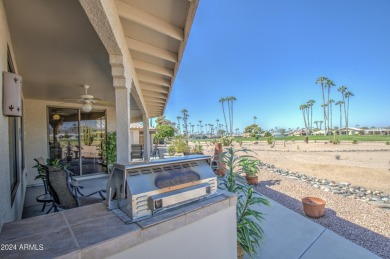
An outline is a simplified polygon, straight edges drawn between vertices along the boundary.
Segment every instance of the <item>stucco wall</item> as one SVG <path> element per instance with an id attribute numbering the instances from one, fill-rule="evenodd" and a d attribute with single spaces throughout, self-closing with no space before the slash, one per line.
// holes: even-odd
<path id="1" fill-rule="evenodd" d="M 202 258 L 225 259 L 237 259 L 237 254 L 236 245 L 237 241 L 236 236 L 236 214 L 235 205 L 216 213 L 203 218 L 191 224 L 141 244 L 110 257 L 110 259 L 141 258 L 152 258 L 167 259 L 176 258 L 197 259 Z"/>
<path id="2" fill-rule="evenodd" d="M 48 106 L 59 107 L 65 107 L 78 108 L 77 104 L 70 104 L 50 101 L 26 99 L 24 100 L 25 111 L 25 161 L 27 173 L 27 185 L 42 184 L 42 180 L 33 180 L 37 174 L 37 169 L 32 168 L 35 164 L 33 159 L 41 156 L 47 159 L 49 154 L 48 145 L 48 133 L 47 108 Z M 107 109 L 107 131 L 115 131 L 115 108 L 109 107 Z"/>
<path id="3" fill-rule="evenodd" d="M 21 217 L 23 206 L 25 186 L 25 174 L 21 172 L 20 179 L 20 183 L 17 190 L 13 204 L 11 204 L 11 198 L 9 158 L 9 145 L 8 122 L 8 117 L 2 116 L 3 82 L 3 77 L 2 72 L 7 70 L 7 44 L 13 54 L 12 46 L 4 8 L 3 1 L 0 0 L 0 87 L 1 112 L 0 115 L 0 190 L 0 230 L 1 230 L 3 223 L 12 221 Z M 14 66 L 17 72 L 16 62 L 15 58 L 13 57 Z"/>

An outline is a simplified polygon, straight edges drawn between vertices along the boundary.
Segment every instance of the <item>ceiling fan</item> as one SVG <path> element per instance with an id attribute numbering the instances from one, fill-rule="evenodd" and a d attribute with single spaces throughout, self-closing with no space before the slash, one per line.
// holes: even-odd
<path id="1" fill-rule="evenodd" d="M 90 112 L 92 109 L 92 105 L 95 104 L 109 106 L 113 106 L 113 104 L 109 102 L 103 100 L 99 98 L 94 98 L 94 96 L 88 94 L 88 90 L 90 87 L 89 85 L 85 84 L 84 83 L 83 87 L 85 90 L 85 94 L 79 96 L 81 97 L 77 98 L 72 98 L 64 99 L 62 100 L 73 102 L 83 102 L 82 109 L 85 112 Z"/>

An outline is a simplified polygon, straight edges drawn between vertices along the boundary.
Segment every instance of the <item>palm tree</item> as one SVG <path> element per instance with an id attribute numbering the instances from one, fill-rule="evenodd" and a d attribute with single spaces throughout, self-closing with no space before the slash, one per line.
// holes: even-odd
<path id="1" fill-rule="evenodd" d="M 347 87 L 346 86 L 342 86 L 340 87 L 336 90 L 339 90 L 337 91 L 341 93 L 343 101 L 342 102 L 344 109 L 344 115 L 345 121 L 346 123 L 347 115 L 347 114 L 345 102 L 345 97 L 344 93 L 347 91 Z M 347 132 L 347 127 L 346 130 Z M 340 129 L 341 131 L 341 128 Z"/>
<path id="2" fill-rule="evenodd" d="M 217 119 L 216 118 L 217 125 L 216 123 L 217 127 L 217 130 L 219 130 L 219 121 L 221 120 Z"/>
<path id="3" fill-rule="evenodd" d="M 345 103 L 342 101 L 338 101 L 334 104 L 337 105 L 341 106 L 340 107 L 340 129 L 339 127 L 340 131 L 342 127 L 342 110 L 341 112 L 342 105 Z M 341 134 L 341 131 L 340 132 Z"/>
<path id="4" fill-rule="evenodd" d="M 256 121 L 257 117 L 255 116 L 253 116 L 254 122 L 255 125 L 256 123 Z"/>
<path id="5" fill-rule="evenodd" d="M 320 131 L 322 128 L 323 121 L 319 121 L 320 125 Z"/>
<path id="6" fill-rule="evenodd" d="M 347 110 L 345 119 L 346 123 L 346 124 L 347 136 L 348 134 L 348 130 L 349 114 L 349 105 L 350 97 L 352 97 L 355 95 L 352 92 L 348 91 L 344 93 L 344 95 L 347 100 Z"/>
<path id="7" fill-rule="evenodd" d="M 200 132 L 201 135 L 202 131 L 202 120 L 199 120 L 199 125 L 200 129 L 199 133 Z"/>
<path id="8" fill-rule="evenodd" d="M 224 102 L 227 101 L 226 98 L 220 98 L 219 102 L 222 104 L 222 107 L 224 118 L 226 130 L 227 132 L 228 130 L 226 118 L 226 116 L 224 108 Z"/>
<path id="9" fill-rule="evenodd" d="M 312 126 L 313 123 L 312 118 L 312 106 L 314 105 L 315 101 L 316 100 L 310 100 L 306 103 L 309 105 L 310 109 L 310 115 L 311 113 L 310 118 L 310 120 L 308 124 L 310 125 L 310 126 L 311 131 L 313 127 Z"/>
<path id="10" fill-rule="evenodd" d="M 329 80 L 328 78 L 324 77 L 320 77 L 316 80 L 316 84 L 321 84 L 322 95 L 323 103 L 324 105 L 325 103 L 325 96 L 324 91 L 326 84 L 327 80 Z M 323 107 L 323 112 L 325 124 L 324 127 L 325 133 L 327 136 L 326 125 L 326 107 L 324 106 L 320 106 Z"/>
<path id="11" fill-rule="evenodd" d="M 314 122 L 316 125 L 317 130 L 319 128 L 318 125 L 319 121 L 314 121 Z"/>
<path id="12" fill-rule="evenodd" d="M 176 117 L 178 121 L 178 125 L 177 123 L 178 127 L 179 134 L 181 134 L 180 121 L 182 117 L 178 116 Z"/>
<path id="13" fill-rule="evenodd" d="M 307 130 L 307 125 L 305 112 L 307 105 L 303 104 L 299 106 L 299 108 L 302 112 L 304 120 L 304 122 L 306 130 Z"/>
<path id="14" fill-rule="evenodd" d="M 328 90 L 327 103 L 328 105 L 329 103 L 330 97 L 330 93 L 331 87 L 335 86 L 334 82 L 332 80 L 328 79 L 326 82 L 326 86 Z M 327 116 L 328 122 L 327 120 L 328 132 L 330 127 L 331 129 L 330 122 L 330 112 L 331 106 L 328 106 L 327 112 Z"/>
<path id="15" fill-rule="evenodd" d="M 233 102 L 238 99 L 235 98 L 237 97 L 231 96 L 227 97 L 226 96 L 227 103 L 228 101 L 229 117 L 229 125 L 230 135 L 233 135 Z"/>
<path id="16" fill-rule="evenodd" d="M 183 116 L 183 133 L 188 139 L 188 125 L 187 121 L 189 116 L 188 111 L 187 109 L 182 109 L 181 112 Z"/>
<path id="17" fill-rule="evenodd" d="M 333 129 L 332 114 L 332 103 L 336 102 L 332 99 L 329 99 L 328 102 L 328 106 L 329 104 L 328 109 L 330 106 L 330 117 L 329 115 L 330 120 L 328 124 L 328 127 L 329 125 L 331 132 Z"/>

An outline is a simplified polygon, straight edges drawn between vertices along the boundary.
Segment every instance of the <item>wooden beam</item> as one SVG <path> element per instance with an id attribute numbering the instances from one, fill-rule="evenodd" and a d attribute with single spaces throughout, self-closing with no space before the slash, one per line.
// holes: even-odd
<path id="1" fill-rule="evenodd" d="M 149 91 L 142 91 L 143 95 L 146 96 L 159 98 L 163 99 L 167 99 L 167 94 L 160 93 Z"/>
<path id="2" fill-rule="evenodd" d="M 139 73 L 137 74 L 138 78 L 138 81 L 141 82 L 153 84 L 169 87 L 171 86 L 170 82 L 167 80 L 160 78 L 151 76 L 144 74 Z"/>
<path id="3" fill-rule="evenodd" d="M 138 51 L 155 57 L 170 61 L 176 63 L 178 60 L 178 56 L 177 54 L 164 49 L 153 46 L 133 39 L 128 37 L 126 37 L 127 46 L 128 46 L 130 50 Z"/>
<path id="4" fill-rule="evenodd" d="M 169 92 L 169 88 L 160 86 L 154 85 L 143 83 L 141 85 L 142 92 L 144 90 L 156 92 L 161 93 L 168 94 Z"/>
<path id="5" fill-rule="evenodd" d="M 132 21 L 139 24 L 156 31 L 169 36 L 180 41 L 184 41 L 184 30 L 168 22 L 150 14 L 129 4 L 117 0 L 115 1 L 119 16 L 127 20 Z"/>
<path id="6" fill-rule="evenodd" d="M 147 71 L 162 75 L 170 77 L 173 77 L 174 74 L 172 69 L 170 69 L 152 64 L 137 60 L 134 60 L 133 58 L 133 63 L 136 69 L 144 70 Z"/>
<path id="7" fill-rule="evenodd" d="M 162 99 L 157 97 L 145 96 L 144 95 L 145 103 L 157 103 L 164 104 L 165 106 L 166 100 L 167 99 Z"/>

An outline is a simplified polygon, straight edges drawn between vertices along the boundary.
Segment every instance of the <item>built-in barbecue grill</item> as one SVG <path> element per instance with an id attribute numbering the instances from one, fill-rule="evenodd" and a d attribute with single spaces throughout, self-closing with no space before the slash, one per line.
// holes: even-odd
<path id="1" fill-rule="evenodd" d="M 108 208 L 113 211 L 126 222 L 133 222 L 143 218 L 168 209 L 208 197 L 216 193 L 217 189 L 217 179 L 210 166 L 210 156 L 197 155 L 156 161 L 140 164 L 122 165 L 124 164 L 115 164 L 107 184 L 107 196 Z"/>

